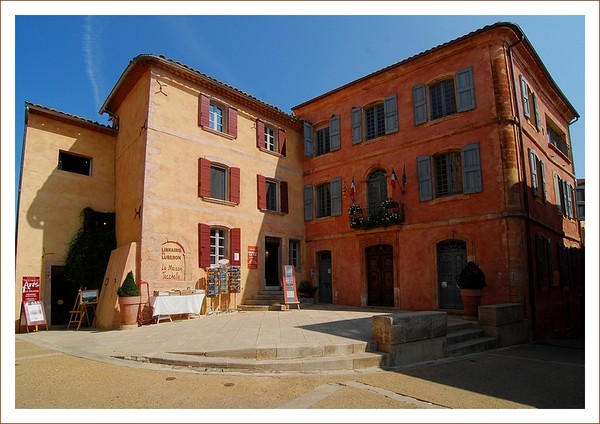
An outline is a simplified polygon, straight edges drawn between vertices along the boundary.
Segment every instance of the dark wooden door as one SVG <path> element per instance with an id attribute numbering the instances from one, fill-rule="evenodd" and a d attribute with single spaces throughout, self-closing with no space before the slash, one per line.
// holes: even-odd
<path id="1" fill-rule="evenodd" d="M 368 289 L 368 306 L 394 306 L 394 287 L 393 248 L 389 245 L 380 245 L 371 247 L 366 250 Z"/>
<path id="2" fill-rule="evenodd" d="M 79 285 L 74 283 L 70 283 L 64 278 L 65 268 L 64 266 L 52 265 L 50 273 L 51 308 L 50 325 L 65 325 L 68 323 L 70 315 L 69 311 L 72 310 L 78 295 Z"/>
<path id="3" fill-rule="evenodd" d="M 440 298 L 440 308 L 445 309 L 462 309 L 463 307 L 460 291 L 456 283 L 462 269 L 466 263 L 466 242 L 458 240 L 450 240 L 438 244 L 437 248 L 438 258 L 438 279 Z"/>
<path id="4" fill-rule="evenodd" d="M 329 251 L 318 252 L 318 274 L 319 282 L 318 286 L 319 296 L 319 303 L 332 303 L 332 269 L 331 252 Z"/>

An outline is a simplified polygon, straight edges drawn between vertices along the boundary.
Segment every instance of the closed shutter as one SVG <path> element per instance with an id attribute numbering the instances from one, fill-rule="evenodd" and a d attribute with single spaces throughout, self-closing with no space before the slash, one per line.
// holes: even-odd
<path id="1" fill-rule="evenodd" d="M 414 117 L 414 121 L 415 125 L 419 125 L 427 122 L 427 116 L 426 93 L 426 87 L 423 83 L 414 87 L 413 88 L 413 99 Z"/>
<path id="2" fill-rule="evenodd" d="M 227 127 L 228 128 L 227 132 L 231 137 L 237 138 L 237 109 L 233 108 L 234 107 L 230 107 L 228 108 Z"/>
<path id="3" fill-rule="evenodd" d="M 286 134 L 285 130 L 282 129 L 278 129 L 278 150 L 281 155 L 286 156 Z"/>
<path id="4" fill-rule="evenodd" d="M 475 108 L 475 101 L 474 86 L 472 72 L 472 68 L 468 67 L 457 72 L 456 77 L 456 82 L 458 101 L 458 111 L 465 111 L 470 110 Z"/>
<path id="5" fill-rule="evenodd" d="M 263 210 L 267 208 L 266 185 L 266 178 L 258 173 L 257 178 L 257 205 L 258 209 Z"/>
<path id="6" fill-rule="evenodd" d="M 203 127 L 209 127 L 209 121 L 210 99 L 208 96 L 201 94 L 199 100 L 199 125 Z"/>
<path id="7" fill-rule="evenodd" d="M 339 150 L 341 146 L 341 140 L 340 119 L 340 115 L 335 115 L 330 118 L 329 126 L 330 140 L 330 150 L 335 151 Z"/>
<path id="8" fill-rule="evenodd" d="M 211 194 L 211 162 L 204 158 L 199 158 L 198 165 L 199 170 L 198 195 L 200 197 L 204 197 L 209 198 Z"/>
<path id="9" fill-rule="evenodd" d="M 573 190 L 572 186 L 569 183 L 565 182 L 566 183 L 566 187 L 565 189 L 567 194 L 566 198 L 567 200 L 566 205 L 567 203 L 567 214 L 568 218 L 572 218 L 574 217 L 573 206 L 572 189 Z"/>
<path id="10" fill-rule="evenodd" d="M 561 181 L 558 175 L 555 175 L 554 179 L 555 185 L 555 199 L 558 211 L 558 212 L 563 213 L 563 205 L 561 191 Z"/>
<path id="11" fill-rule="evenodd" d="M 231 246 L 230 257 L 229 259 L 232 266 L 241 266 L 241 228 L 232 228 L 230 231 L 230 244 Z"/>
<path id="12" fill-rule="evenodd" d="M 385 130 L 385 133 L 388 134 L 399 131 L 398 122 L 398 118 L 397 97 L 395 93 L 385 98 L 384 103 Z"/>
<path id="13" fill-rule="evenodd" d="M 352 143 L 357 144 L 362 142 L 362 108 L 352 108 Z"/>
<path id="14" fill-rule="evenodd" d="M 313 128 L 311 123 L 305 121 L 304 124 L 304 141 L 305 155 L 308 156 L 313 156 Z"/>
<path id="15" fill-rule="evenodd" d="M 199 268 L 206 268 L 210 266 L 210 226 L 205 224 L 198 224 L 198 241 L 199 263 Z"/>
<path id="16" fill-rule="evenodd" d="M 313 219 L 313 187 L 309 185 L 304 187 L 304 218 L 307 222 Z"/>
<path id="17" fill-rule="evenodd" d="M 230 170 L 230 201 L 239 205 L 240 201 L 240 168 L 231 167 Z"/>
<path id="18" fill-rule="evenodd" d="M 464 191 L 466 193 L 477 193 L 482 192 L 482 180 L 481 169 L 480 150 L 479 143 L 468 145 L 462 149 L 463 171 Z"/>
<path id="19" fill-rule="evenodd" d="M 522 75 L 520 77 L 521 88 L 522 100 L 523 110 L 523 114 L 525 117 L 530 118 L 530 111 L 529 98 L 528 87 L 526 82 Z"/>
<path id="20" fill-rule="evenodd" d="M 289 213 L 288 196 L 288 183 L 285 181 L 281 181 L 280 184 L 280 211 L 285 214 Z"/>
<path id="21" fill-rule="evenodd" d="M 531 176 L 532 192 L 534 197 L 538 197 L 538 187 L 537 164 L 537 158 L 534 152 L 530 149 L 529 150 L 529 156 L 530 162 Z"/>
<path id="22" fill-rule="evenodd" d="M 263 121 L 257 120 L 256 123 L 256 144 L 258 148 L 265 148 L 265 142 L 264 138 L 265 134 L 265 125 Z"/>
<path id="23" fill-rule="evenodd" d="M 433 199 L 432 181 L 431 168 L 431 156 L 419 156 L 417 159 L 417 166 L 419 186 L 419 195 L 420 201 L 425 201 Z"/>
<path id="24" fill-rule="evenodd" d="M 338 216 L 342 215 L 342 196 L 341 181 L 342 181 L 341 177 L 337 177 L 331 181 L 331 216 Z"/>
<path id="25" fill-rule="evenodd" d="M 540 119 L 539 115 L 537 97 L 535 93 L 532 93 L 532 99 L 534 112 L 535 124 L 536 129 L 539 133 L 540 129 Z"/>

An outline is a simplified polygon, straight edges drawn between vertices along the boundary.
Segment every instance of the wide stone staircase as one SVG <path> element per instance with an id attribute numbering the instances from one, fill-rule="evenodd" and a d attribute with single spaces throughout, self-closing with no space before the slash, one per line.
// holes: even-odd
<path id="1" fill-rule="evenodd" d="M 258 311 L 273 310 L 278 311 L 285 310 L 285 306 L 283 300 L 283 291 L 278 287 L 272 288 L 268 287 L 253 295 L 248 299 L 244 300 L 242 304 L 238 305 L 238 311 Z"/>
<path id="2" fill-rule="evenodd" d="M 458 356 L 481 352 L 488 349 L 494 348 L 497 340 L 493 337 L 486 337 L 484 331 L 480 328 L 476 322 L 463 320 L 451 317 L 448 320 L 446 340 L 447 344 L 447 356 Z"/>
<path id="3" fill-rule="evenodd" d="M 350 343 L 320 344 L 287 344 L 279 346 L 244 348 L 232 350 L 197 352 L 160 353 L 146 358 L 148 362 L 193 368 L 203 371 L 219 371 L 225 369 L 230 371 L 261 372 L 269 373 L 274 372 L 301 372 L 306 373 L 328 371 L 348 371 L 379 367 L 386 367 L 388 363 L 388 354 L 375 351 L 376 342 L 352 342 Z"/>

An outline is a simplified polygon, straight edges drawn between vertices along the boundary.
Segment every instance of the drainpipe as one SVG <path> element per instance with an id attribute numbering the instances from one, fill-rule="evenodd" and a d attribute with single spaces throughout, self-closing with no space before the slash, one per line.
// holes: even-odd
<path id="1" fill-rule="evenodd" d="M 534 341 L 537 337 L 537 325 L 535 299 L 534 274 L 533 267 L 533 261 L 534 257 L 531 236 L 531 226 L 530 207 L 528 195 L 529 194 L 526 185 L 526 158 L 523 140 L 523 132 L 521 116 L 519 108 L 518 92 L 517 92 L 512 49 L 517 45 L 523 42 L 525 38 L 523 33 L 520 39 L 508 47 L 508 51 L 513 95 L 515 100 L 516 114 L 519 126 L 518 137 L 519 148 L 516 150 L 520 153 L 521 165 L 520 173 L 521 180 L 525 183 L 524 196 L 526 241 L 527 251 L 529 301 L 532 335 Z"/>

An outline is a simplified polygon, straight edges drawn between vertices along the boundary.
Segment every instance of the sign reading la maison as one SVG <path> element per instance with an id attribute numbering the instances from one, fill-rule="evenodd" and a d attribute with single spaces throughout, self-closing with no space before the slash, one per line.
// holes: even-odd
<path id="1" fill-rule="evenodd" d="M 181 281 L 184 280 L 185 272 L 185 254 L 182 246 L 175 242 L 166 242 L 161 247 L 161 280 L 177 280 Z"/>

